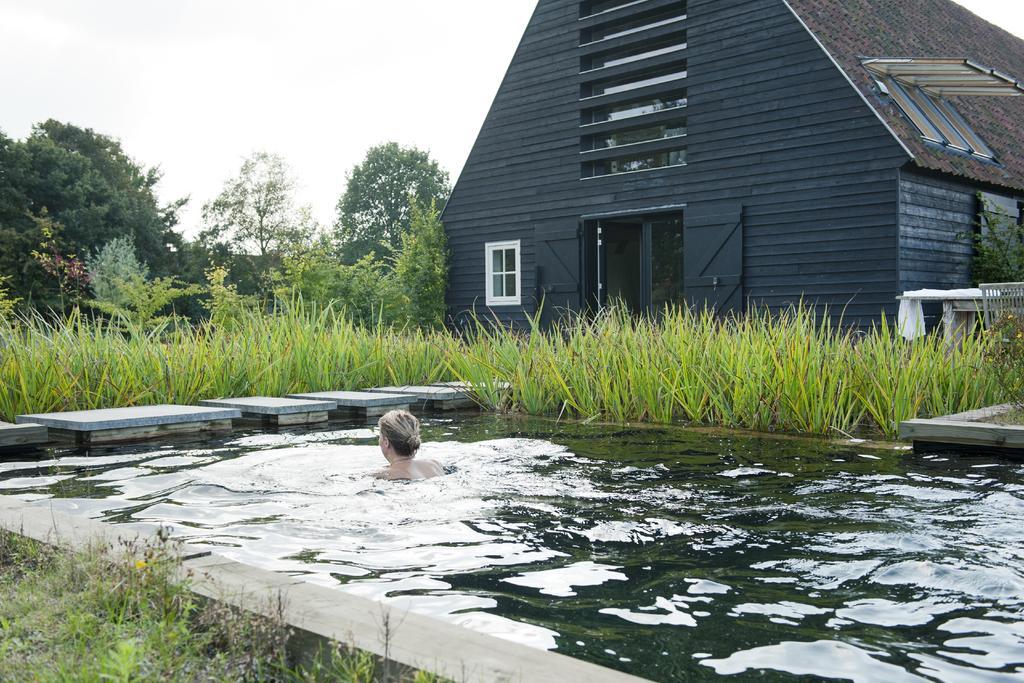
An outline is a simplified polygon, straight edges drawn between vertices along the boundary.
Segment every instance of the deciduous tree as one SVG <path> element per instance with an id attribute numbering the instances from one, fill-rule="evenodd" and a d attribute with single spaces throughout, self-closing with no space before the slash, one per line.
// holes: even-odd
<path id="1" fill-rule="evenodd" d="M 237 176 L 227 180 L 219 196 L 205 205 L 202 210 L 207 236 L 229 245 L 233 252 L 258 255 L 264 257 L 278 252 L 283 244 L 294 239 L 298 224 L 293 198 L 294 180 L 286 162 L 281 156 L 264 152 L 258 152 L 244 160 Z"/>
<path id="2" fill-rule="evenodd" d="M 353 263 L 373 251 L 397 250 L 400 246 L 402 233 L 408 228 L 410 216 L 410 197 L 423 206 L 430 206 L 432 201 L 441 207 L 449 194 L 449 176 L 426 151 L 413 147 L 402 147 L 393 141 L 370 149 L 362 163 L 354 167 L 346 176 L 347 186 L 337 205 L 336 233 L 343 259 L 348 263 Z"/>
<path id="3" fill-rule="evenodd" d="M 170 272 L 168 244 L 181 241 L 174 229 L 183 200 L 161 207 L 154 190 L 161 176 L 157 168 L 146 168 L 129 157 L 116 139 L 71 124 L 50 120 L 37 125 L 27 139 L 18 142 L 0 134 L 0 251 L 0 275 L 9 277 L 12 290 L 31 304 L 44 307 L 60 305 L 55 280 L 43 270 L 43 263 L 30 257 L 47 238 L 41 233 L 39 221 L 45 216 L 61 229 L 51 237 L 60 254 L 89 254 L 116 237 L 130 237 L 134 241 L 140 259 L 160 275 Z"/>

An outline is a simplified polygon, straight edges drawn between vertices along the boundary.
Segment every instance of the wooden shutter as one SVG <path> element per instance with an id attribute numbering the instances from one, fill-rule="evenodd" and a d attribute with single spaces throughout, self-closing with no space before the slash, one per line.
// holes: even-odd
<path id="1" fill-rule="evenodd" d="M 718 314 L 739 313 L 744 311 L 742 206 L 738 204 L 718 204 L 698 208 L 686 213 L 684 227 L 684 270 L 686 295 L 690 304 L 700 310 L 708 306 Z"/>
<path id="2" fill-rule="evenodd" d="M 553 229 L 549 226 L 538 226 L 535 230 L 536 295 L 538 306 L 542 306 L 542 323 L 547 326 L 562 316 L 568 311 L 577 311 L 580 307 L 581 275 L 580 228 L 577 224 L 561 228 Z"/>

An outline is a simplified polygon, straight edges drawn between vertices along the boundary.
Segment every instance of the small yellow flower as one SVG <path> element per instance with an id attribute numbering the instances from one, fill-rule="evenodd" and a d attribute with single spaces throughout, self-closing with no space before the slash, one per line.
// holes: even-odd
<path id="1" fill-rule="evenodd" d="M 145 560 L 137 560 L 135 563 L 135 569 L 140 570 L 145 568 L 149 565 L 148 564 Z"/>
<path id="2" fill-rule="evenodd" d="M 1018 332 L 1016 336 L 1017 339 L 1021 339 L 1024 338 L 1024 332 Z"/>

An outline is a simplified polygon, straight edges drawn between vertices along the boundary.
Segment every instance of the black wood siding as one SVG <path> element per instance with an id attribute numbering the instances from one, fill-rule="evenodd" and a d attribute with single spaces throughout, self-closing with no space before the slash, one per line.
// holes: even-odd
<path id="1" fill-rule="evenodd" d="M 927 288 L 945 289 L 971 287 L 971 261 L 973 249 L 970 239 L 978 213 L 977 189 L 966 183 L 946 178 L 905 170 L 900 176 L 900 289 L 906 291 Z"/>
<path id="2" fill-rule="evenodd" d="M 744 285 L 749 302 L 778 309 L 804 300 L 845 310 L 847 320 L 875 318 L 883 310 L 894 313 L 899 280 L 898 249 L 899 170 L 909 157 L 782 0 L 691 0 L 688 7 L 688 166 L 580 180 L 578 6 L 576 0 L 541 0 L 502 84 L 443 216 L 454 258 L 448 300 L 452 314 L 484 303 L 484 242 L 511 239 L 522 239 L 523 303 L 527 312 L 534 310 L 534 235 L 573 229 L 582 215 L 682 204 L 695 211 L 703 203 L 740 202 L 744 208 Z M 521 310 L 495 309 L 507 321 L 521 320 Z"/>

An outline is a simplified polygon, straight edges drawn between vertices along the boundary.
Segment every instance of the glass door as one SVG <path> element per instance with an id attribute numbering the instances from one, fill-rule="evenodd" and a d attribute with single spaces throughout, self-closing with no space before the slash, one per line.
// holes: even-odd
<path id="1" fill-rule="evenodd" d="M 634 314 L 659 312 L 667 305 L 680 305 L 685 302 L 683 286 L 683 221 L 681 217 L 646 217 L 638 216 L 599 221 L 593 234 L 596 239 L 596 269 L 597 301 L 601 307 L 618 303 Z"/>
<path id="2" fill-rule="evenodd" d="M 642 224 L 620 221 L 603 221 L 599 225 L 602 280 L 603 305 L 621 304 L 634 315 L 645 310 Z"/>
<path id="3" fill-rule="evenodd" d="M 683 223 L 682 218 L 652 220 L 645 225 L 645 231 L 649 231 L 651 289 L 650 300 L 650 308 L 653 313 L 663 311 L 667 305 L 678 306 L 685 304 L 683 272 Z"/>

